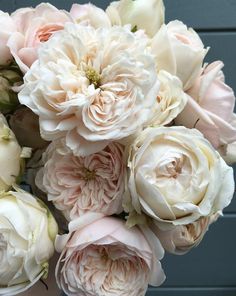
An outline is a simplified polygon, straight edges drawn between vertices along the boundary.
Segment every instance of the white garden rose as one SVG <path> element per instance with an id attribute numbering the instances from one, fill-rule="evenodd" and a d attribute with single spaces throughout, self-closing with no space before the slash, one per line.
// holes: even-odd
<path id="1" fill-rule="evenodd" d="M 223 210 L 230 202 L 233 196 L 234 188 L 233 170 L 224 161 L 202 134 L 196 130 L 182 127 L 161 127 L 159 128 L 149 128 L 141 132 L 130 148 L 129 153 L 128 165 L 129 171 L 125 208 L 130 214 L 130 223 L 135 223 L 136 216 L 144 214 L 151 218 L 154 223 L 157 223 L 160 228 L 167 229 L 175 225 L 185 225 L 193 222 L 200 218 L 212 215 L 219 211 Z"/>
<path id="2" fill-rule="evenodd" d="M 110 27 L 111 23 L 107 15 L 104 10 L 90 3 L 81 5 L 76 3 L 72 5 L 70 12 L 70 14 L 74 21 L 79 24 L 84 25 L 89 25 L 96 28 L 103 27 Z"/>
<path id="3" fill-rule="evenodd" d="M 54 249 L 54 242 L 57 232 L 57 225 L 53 217 L 47 209 L 32 196 L 28 193 L 21 190 L 15 192 L 0 193 L 0 253 L 1 257 L 0 266 L 0 295 L 8 296 L 17 294 L 26 290 L 34 284 L 41 278 L 46 277 L 48 272 L 48 260 L 53 255 Z"/>
<path id="4" fill-rule="evenodd" d="M 55 33 L 48 42 L 44 43 L 39 50 L 39 60 L 35 62 L 24 78 L 24 87 L 19 96 L 19 100 L 39 116 L 41 132 L 42 137 L 47 140 L 52 140 L 62 137 L 66 137 L 66 144 L 75 154 L 84 156 L 102 150 L 109 142 L 127 137 L 133 134 L 142 127 L 153 115 L 153 108 L 159 89 L 159 85 L 153 57 L 147 50 L 148 39 L 139 37 L 125 28 L 118 27 L 94 29 L 93 27 L 80 26 L 75 24 L 67 24 L 65 30 Z"/>
<path id="5" fill-rule="evenodd" d="M 190 251 L 193 248 L 199 245 L 208 230 L 210 225 L 216 221 L 219 217 L 221 213 L 217 213 L 210 216 L 203 217 L 192 223 L 186 225 L 182 225 L 176 226 L 172 229 L 164 231 L 159 228 L 154 224 L 151 227 L 152 231 L 156 234 L 165 250 L 176 255 L 183 255 Z"/>
<path id="6" fill-rule="evenodd" d="M 27 151 L 27 149 L 22 149 L 18 143 L 14 134 L 8 126 L 7 122 L 2 114 L 0 114 L 0 191 L 6 191 L 15 183 L 21 172 L 21 168 L 23 167 L 24 163 L 24 158 L 30 156 L 30 151 Z"/>
<path id="7" fill-rule="evenodd" d="M 9 124 L 17 139 L 20 145 L 23 146 L 31 147 L 33 149 L 42 149 L 47 146 L 48 142 L 42 139 L 40 135 L 39 127 L 38 116 L 33 113 L 30 109 L 25 107 L 21 107 L 20 109 L 17 109 L 14 113 L 9 116 Z"/>
<path id="8" fill-rule="evenodd" d="M 131 24 L 131 27 L 134 31 L 142 29 L 145 30 L 146 34 L 153 37 L 160 28 L 164 22 L 165 16 L 165 8 L 162 0 L 147 0 L 149 1 L 143 0 L 122 0 L 116 1 L 111 3 L 108 7 L 106 11 L 113 25 L 120 25 Z"/>
<path id="9" fill-rule="evenodd" d="M 85 157 L 74 156 L 71 150 L 66 147 L 64 139 L 54 141 L 49 145 L 43 156 L 43 166 L 39 171 L 36 178 L 36 185 L 47 194 L 48 200 L 53 202 L 56 208 L 62 211 L 67 220 L 72 220 L 81 216 L 88 212 L 98 212 L 107 215 L 120 214 L 122 211 L 122 200 L 124 192 L 124 185 L 125 165 L 123 162 L 123 152 L 124 148 L 118 143 L 111 143 L 102 150 L 98 152 Z"/>
<path id="10" fill-rule="evenodd" d="M 165 70 L 173 75 L 179 77 L 183 84 L 185 90 L 189 89 L 194 83 L 201 73 L 202 69 L 203 63 L 204 58 L 207 53 L 208 49 L 205 49 L 203 44 L 199 36 L 193 29 L 189 28 L 189 29 L 181 22 L 176 20 L 171 22 L 166 25 L 163 25 L 154 37 L 152 41 L 152 51 L 155 57 L 157 65 L 158 70 Z"/>
<path id="11" fill-rule="evenodd" d="M 182 88 L 182 83 L 178 77 L 174 76 L 167 72 L 163 70 L 161 70 L 158 75 L 158 78 L 160 82 L 160 89 L 159 93 L 157 97 L 157 101 L 154 118 L 150 121 L 154 125 L 166 125 L 176 118 L 179 113 L 183 110 L 187 102 L 187 96 L 184 92 Z"/>

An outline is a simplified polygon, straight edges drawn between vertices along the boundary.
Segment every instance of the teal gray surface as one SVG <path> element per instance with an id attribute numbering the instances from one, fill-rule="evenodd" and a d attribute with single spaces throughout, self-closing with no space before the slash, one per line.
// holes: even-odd
<path id="1" fill-rule="evenodd" d="M 225 215 L 214 225 L 213 225 L 200 246 L 187 255 L 179 257 L 170 255 L 166 255 L 162 262 L 167 276 L 165 284 L 160 288 L 151 288 L 146 296 L 236 296 L 236 195 L 234 200 L 230 206 L 225 210 Z M 179 19 L 199 31 L 202 38 L 206 46 L 210 46 L 211 48 L 206 60 L 211 61 L 221 59 L 225 64 L 225 73 L 227 83 L 236 90 L 236 0 L 165 0 L 167 20 Z M 42 1 L 20 0 L 0 0 L 0 9 L 11 12 L 17 8 L 25 6 L 34 6 Z M 64 8 L 68 9 L 74 1 L 68 0 L 54 0 L 48 1 L 59 8 Z M 110 1 L 108 0 L 92 0 L 91 2 L 98 6 L 105 8 Z M 79 0 L 78 3 L 84 3 L 89 2 L 86 0 Z"/>

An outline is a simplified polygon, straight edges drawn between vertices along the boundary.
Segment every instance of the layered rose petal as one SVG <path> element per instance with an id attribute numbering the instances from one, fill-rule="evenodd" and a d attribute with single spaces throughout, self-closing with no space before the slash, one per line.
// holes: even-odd
<path id="1" fill-rule="evenodd" d="M 111 25 L 111 23 L 108 17 L 105 12 L 101 9 L 90 3 L 82 5 L 78 4 L 73 4 L 70 11 L 70 14 L 76 23 L 78 23 L 82 25 L 89 25 L 95 27 L 93 28 L 105 27 L 109 28 Z"/>
<path id="2" fill-rule="evenodd" d="M 157 99 L 155 109 L 155 114 L 150 123 L 154 125 L 163 126 L 171 123 L 178 115 L 184 108 L 187 102 L 187 96 L 184 92 L 182 88 L 182 84 L 178 77 L 174 76 L 167 72 L 163 70 L 161 70 L 158 75 L 158 78 L 160 82 L 160 90 Z"/>
<path id="3" fill-rule="evenodd" d="M 234 109 L 235 99 L 234 91 L 229 86 L 225 84 L 224 74 L 221 70 L 224 66 L 222 62 L 218 61 L 207 66 L 202 74 L 198 78 L 192 88 L 188 92 L 188 102 L 182 113 L 177 117 L 176 124 L 183 125 L 190 128 L 194 127 L 201 131 L 204 135 L 212 144 L 216 149 L 221 146 L 229 144 L 236 141 L 236 129 Z"/>
<path id="4" fill-rule="evenodd" d="M 109 17 L 113 25 L 121 25 L 130 24 L 132 29 L 135 31 L 138 30 L 144 30 L 147 35 L 153 37 L 160 28 L 164 22 L 165 16 L 165 8 L 162 0 L 149 0 L 148 2 L 144 0 L 138 0 L 134 1 L 130 0 L 122 0 L 116 1 L 111 3 L 106 10 L 107 14 Z"/>
<path id="5" fill-rule="evenodd" d="M 148 283 L 160 285 L 165 278 L 159 261 L 163 256 L 163 250 L 158 240 L 151 232 L 147 230 L 152 239 L 156 249 L 152 249 L 150 242 L 139 228 L 135 227 L 131 229 L 126 228 L 124 221 L 114 218 L 102 218 L 69 234 L 66 239 L 63 237 L 58 238 L 56 245 L 61 249 L 61 245 L 65 245 L 58 263 L 56 271 L 57 280 L 59 285 L 67 295 L 99 295 L 103 296 L 108 295 L 127 296 L 125 295 L 139 296 L 144 295 L 147 289 Z M 75 222 L 72 228 L 76 229 Z M 155 283 L 151 279 L 155 277 Z"/>
<path id="6" fill-rule="evenodd" d="M 195 247 L 199 245 L 208 230 L 210 225 L 216 221 L 220 215 L 220 213 L 217 213 L 211 216 L 203 217 L 192 223 L 191 224 L 175 226 L 173 229 L 167 230 L 161 230 L 157 225 L 153 224 L 151 227 L 153 231 L 157 236 L 160 239 L 161 243 L 165 250 L 176 255 L 181 255 L 185 254 Z"/>
<path id="7" fill-rule="evenodd" d="M 103 149 L 111 141 L 120 139 L 130 136 L 145 124 L 153 115 L 153 106 L 158 94 L 159 86 L 153 58 L 147 51 L 146 45 L 148 41 L 143 37 L 139 37 L 125 28 L 114 27 L 109 29 L 100 29 L 72 24 L 68 24 L 65 30 L 57 33 L 39 49 L 39 59 L 25 76 L 25 85 L 19 96 L 21 103 L 26 105 L 39 115 L 42 136 L 49 141 L 64 136 L 66 137 L 66 145 L 72 149 L 75 154 L 84 156 Z"/>
<path id="8" fill-rule="evenodd" d="M 122 160 L 123 154 L 123 149 L 121 145 L 116 143 L 111 143 L 101 151 L 86 157 L 80 157 L 74 156 L 72 152 L 65 145 L 64 140 L 58 140 L 51 143 L 44 155 L 44 162 L 45 166 L 39 172 L 36 178 L 36 183 L 40 189 L 46 192 L 48 196 L 48 200 L 52 201 L 57 208 L 62 211 L 68 220 L 71 220 L 82 215 L 88 211 L 100 212 L 106 215 L 119 214 L 122 210 L 122 199 L 124 191 L 124 176 L 125 168 Z"/>
<path id="9" fill-rule="evenodd" d="M 0 255 L 1 259 L 0 264 L 0 295 L 15 295 L 26 290 L 38 281 L 42 277 L 47 277 L 48 267 L 48 260 L 53 255 L 54 249 L 54 242 L 57 232 L 57 226 L 53 217 L 43 204 L 38 202 L 36 198 L 21 190 L 15 192 L 11 191 L 6 193 L 1 192 L 0 199 Z"/>
<path id="10" fill-rule="evenodd" d="M 155 57 L 158 71 L 160 70 L 164 70 L 176 76 L 181 80 L 183 84 L 184 90 L 188 90 L 191 86 L 192 87 L 199 75 L 201 74 L 203 63 L 204 58 L 208 50 L 204 48 L 204 46 L 200 38 L 196 32 L 192 28 L 188 29 L 182 22 L 176 20 L 171 22 L 166 25 L 163 25 L 154 37 L 152 43 L 152 51 Z"/>
<path id="11" fill-rule="evenodd" d="M 131 222 L 135 221 L 135 214 L 140 215 L 145 214 L 151 217 L 154 222 L 158 224 L 161 228 L 165 229 L 174 225 L 185 225 L 193 222 L 202 217 L 206 217 L 224 209 L 230 202 L 233 196 L 234 188 L 233 172 L 232 168 L 228 167 L 224 161 L 205 138 L 196 130 L 192 130 L 181 127 L 171 127 L 167 128 L 148 128 L 141 133 L 130 147 L 128 165 L 129 169 L 128 184 L 126 199 L 124 206 L 127 211 L 131 213 Z"/>
<path id="12" fill-rule="evenodd" d="M 12 18 L 15 25 L 17 29 L 10 37 L 7 44 L 10 49 L 12 55 L 20 68 L 24 73 L 28 71 L 33 62 L 37 59 L 38 55 L 37 51 L 40 45 L 48 40 L 55 32 L 63 29 L 66 22 L 73 22 L 72 18 L 67 13 L 63 11 L 58 9 L 52 5 L 48 3 L 43 3 L 34 8 L 30 8 L 18 9 L 12 14 Z"/>

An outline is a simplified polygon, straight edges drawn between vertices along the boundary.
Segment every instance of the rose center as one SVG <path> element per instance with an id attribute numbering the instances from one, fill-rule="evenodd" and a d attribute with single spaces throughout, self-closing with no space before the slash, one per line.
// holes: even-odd
<path id="1" fill-rule="evenodd" d="M 37 31 L 37 36 L 40 42 L 44 42 L 48 41 L 52 34 L 58 31 L 63 29 L 63 26 L 59 25 L 52 25 L 50 26 L 45 26 L 41 28 Z"/>
<path id="2" fill-rule="evenodd" d="M 95 179 L 96 175 L 95 171 L 90 171 L 89 169 L 85 168 L 84 169 L 84 173 L 83 171 L 84 175 L 84 179 L 87 181 L 89 181 Z"/>
<path id="3" fill-rule="evenodd" d="M 167 163 L 165 163 L 159 166 L 158 170 L 158 174 L 159 176 L 163 176 L 168 178 L 172 178 L 176 179 L 182 172 L 183 164 L 184 162 L 183 157 L 179 157 L 181 158 L 174 158 L 171 162 Z"/>
<path id="4" fill-rule="evenodd" d="M 99 87 L 101 83 L 101 78 L 98 72 L 96 72 L 96 70 L 90 67 L 88 67 L 85 71 L 85 75 L 87 79 L 88 79 L 90 84 L 93 84 L 95 88 L 99 88 Z"/>

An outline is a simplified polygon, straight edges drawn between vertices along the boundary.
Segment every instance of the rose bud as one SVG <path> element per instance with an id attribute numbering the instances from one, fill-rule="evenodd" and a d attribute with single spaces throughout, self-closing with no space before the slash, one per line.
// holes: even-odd
<path id="1" fill-rule="evenodd" d="M 14 87 L 19 86 L 22 82 L 22 75 L 20 71 L 13 63 L 12 65 L 4 67 L 0 67 L 0 111 L 4 113 L 6 113 L 15 109 L 19 104 L 17 94 L 14 90 Z"/>
<path id="2" fill-rule="evenodd" d="M 138 0 L 134 1 L 130 0 L 123 0 L 119 1 L 112 2 L 106 11 L 113 25 L 120 25 L 131 24 L 133 31 L 142 29 L 145 30 L 146 34 L 152 38 L 164 22 L 165 14 L 165 8 L 162 0 L 148 0 L 150 1 L 142 0 Z"/>

